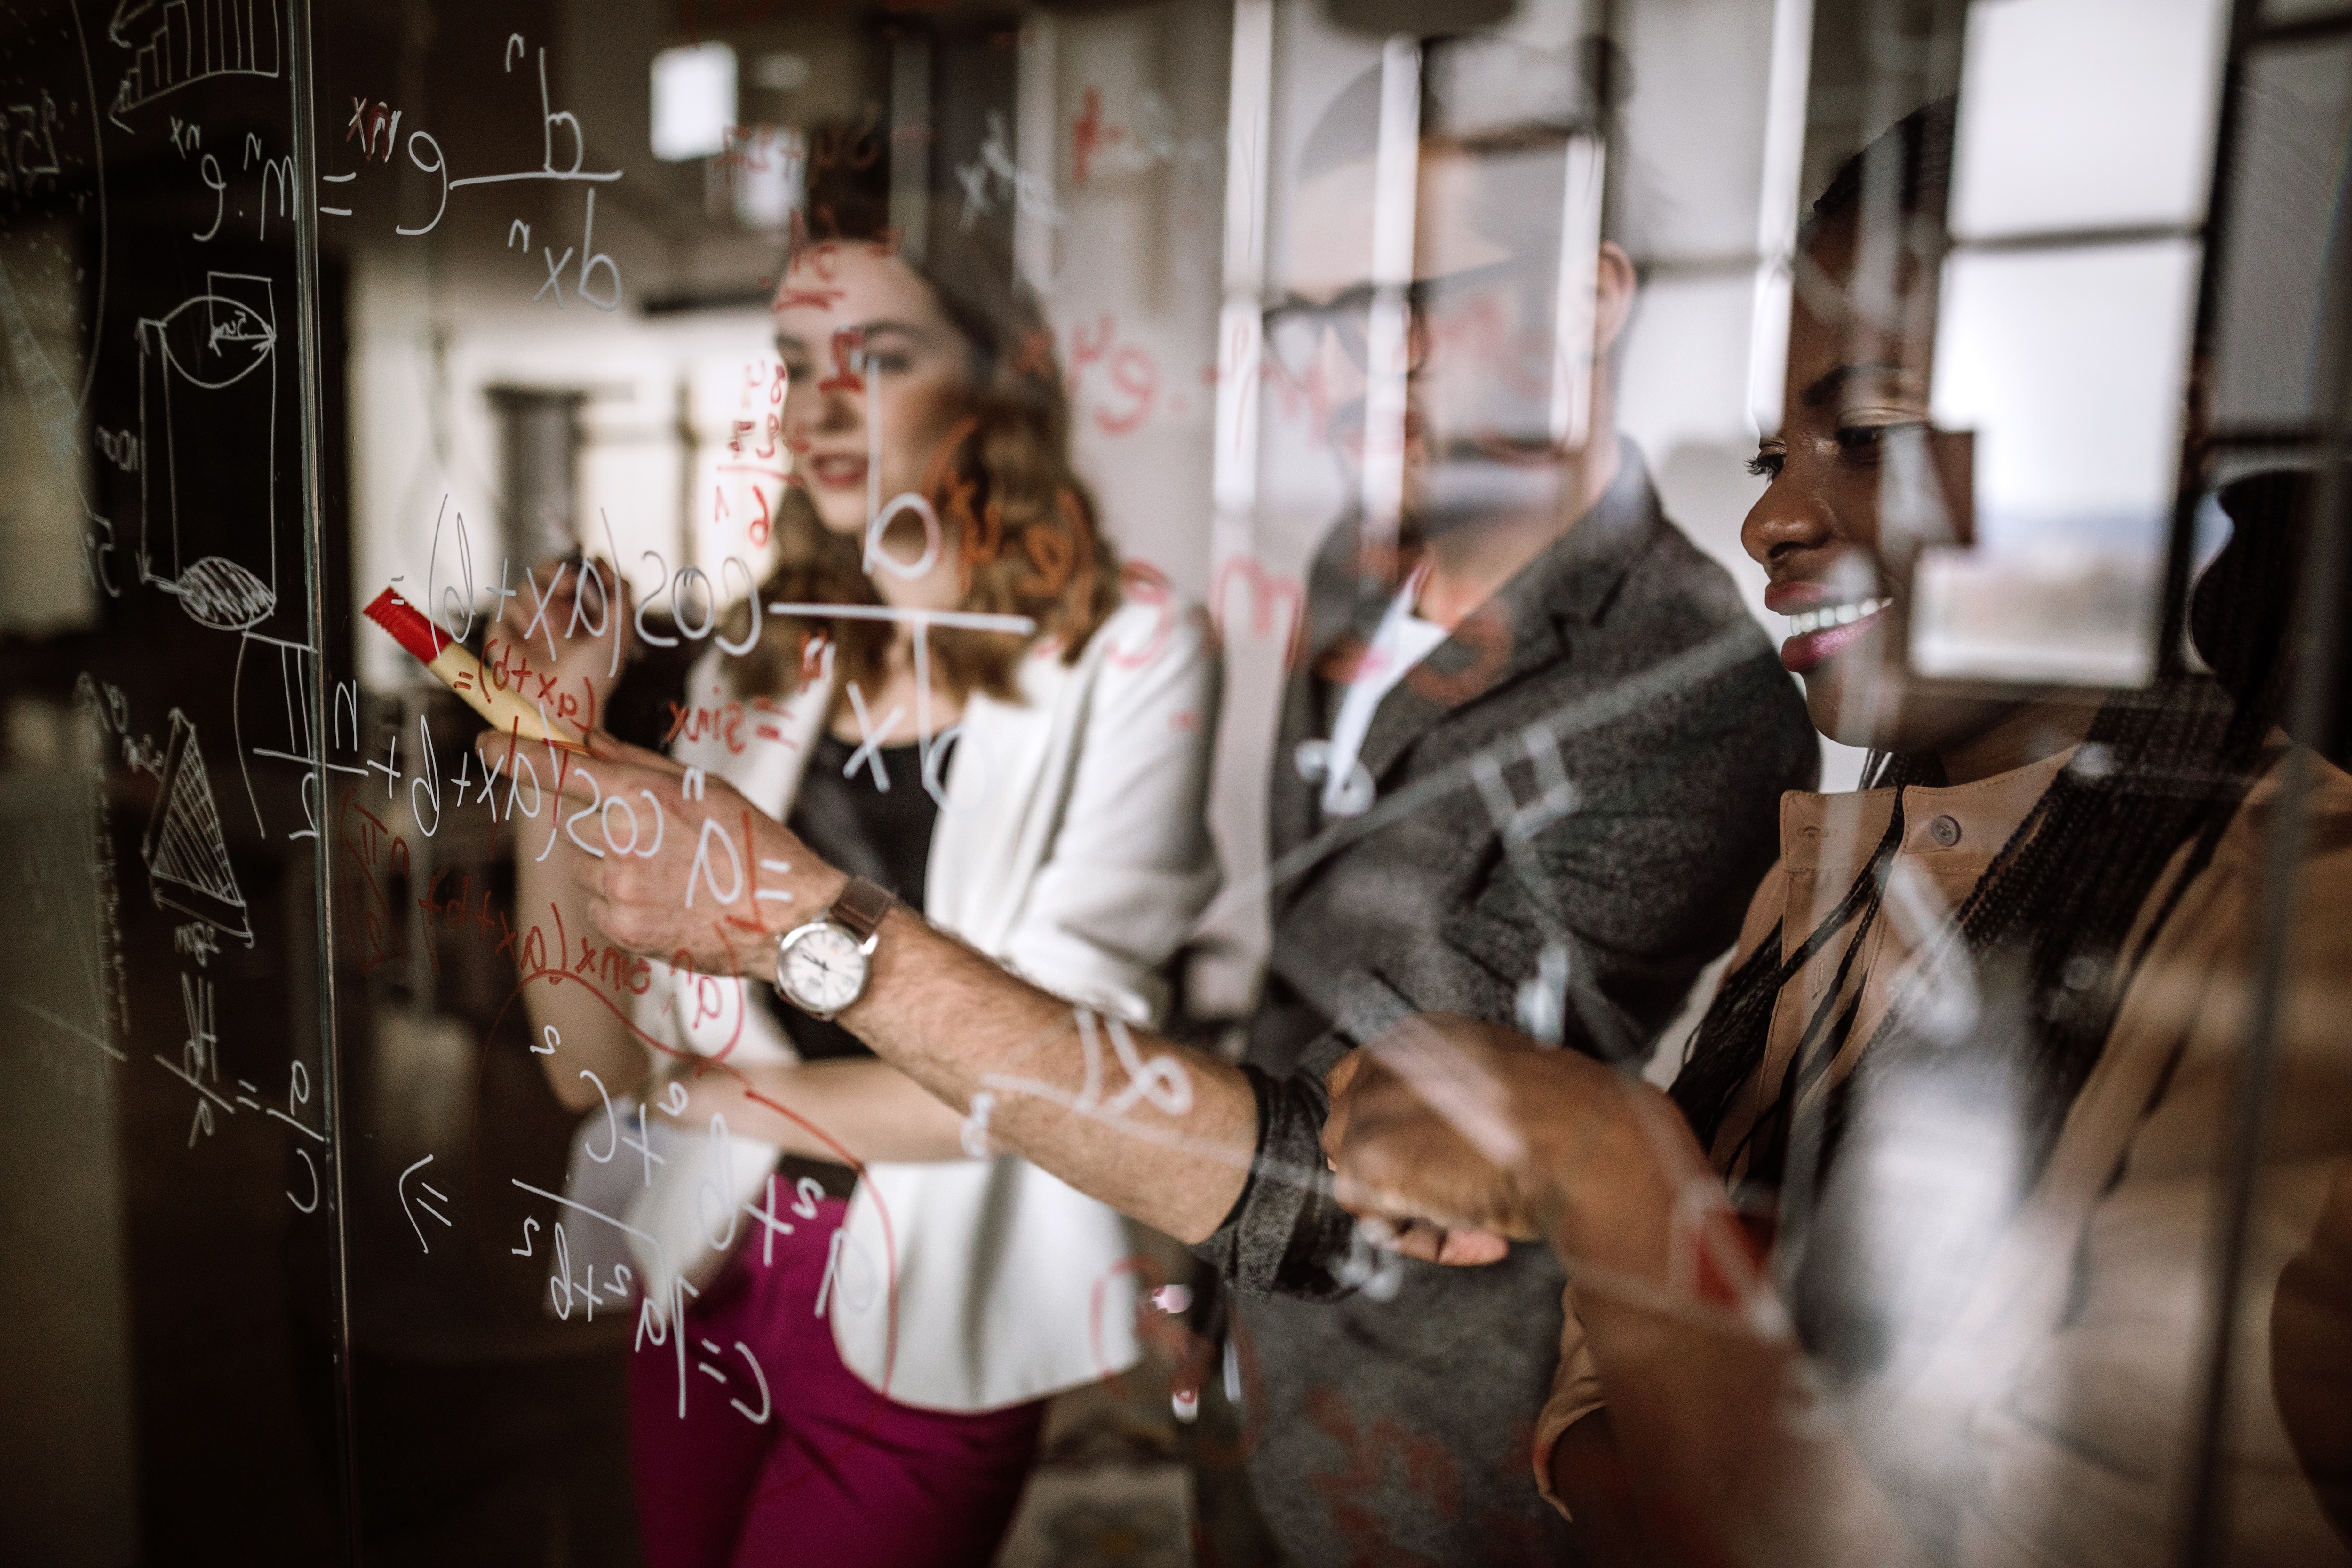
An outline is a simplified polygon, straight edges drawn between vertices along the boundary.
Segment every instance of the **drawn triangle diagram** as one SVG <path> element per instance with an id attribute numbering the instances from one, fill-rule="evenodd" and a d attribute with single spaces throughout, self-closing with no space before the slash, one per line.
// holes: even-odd
<path id="1" fill-rule="evenodd" d="M 151 878 L 151 893 L 156 904 L 192 917 L 251 947 L 254 942 L 245 900 L 235 878 L 194 724 L 177 709 L 171 710 L 172 729 L 157 801 L 149 823 L 142 854 Z"/>

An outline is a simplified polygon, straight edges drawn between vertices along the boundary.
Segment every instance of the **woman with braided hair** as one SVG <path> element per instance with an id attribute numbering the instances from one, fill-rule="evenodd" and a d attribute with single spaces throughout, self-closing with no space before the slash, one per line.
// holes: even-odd
<path id="1" fill-rule="evenodd" d="M 2352 1510 L 2352 782 L 2274 728 L 2287 679 L 2277 575 L 2239 571 L 2197 605 L 2199 639 L 2230 681 L 2173 674 L 2141 690 L 1972 693 L 1927 685 L 1906 671 L 1912 552 L 1947 525 L 1933 500 L 1948 444 L 1927 426 L 1937 258 L 1911 237 L 1941 229 L 1953 116 L 1938 104 L 1897 125 L 1831 183 L 1803 231 L 1783 427 L 1755 460 L 1771 482 L 1743 530 L 1791 632 L 1781 651 L 1823 733 L 1875 753 L 1864 790 L 1783 797 L 1781 860 L 1754 897 L 1735 959 L 1668 1097 L 1595 1062 L 1454 1020 L 1417 1019 L 1340 1086 L 1326 1140 L 1348 1201 L 1421 1257 L 1465 1255 L 1464 1229 L 1549 1237 L 1571 1273 L 1561 1365 L 1535 1443 L 1538 1477 L 1600 1562 L 2074 1563 L 2156 1562 L 2178 1526 L 2203 1431 L 2215 1232 L 2243 1048 L 2259 1008 L 2264 874 L 2291 766 L 2303 772 L 2304 847 L 2274 1027 L 2274 1064 L 2220 1449 L 2236 1558 L 2293 1563 L 2344 1562 Z M 1460 1105 L 1465 1073 L 1487 1075 L 1504 1125 L 1482 1128 Z M 2277 487 L 2238 496 L 2239 530 L 2279 527 Z"/>

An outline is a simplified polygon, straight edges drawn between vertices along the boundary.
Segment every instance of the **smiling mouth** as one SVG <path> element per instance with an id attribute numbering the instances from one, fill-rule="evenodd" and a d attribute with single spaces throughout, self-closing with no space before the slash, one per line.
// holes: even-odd
<path id="1" fill-rule="evenodd" d="M 1807 673 L 1875 629 L 1881 615 L 1896 602 L 1892 597 L 1867 597 L 1839 604 L 1822 604 L 1786 617 L 1790 633 L 1780 650 L 1784 668 L 1800 675 Z"/>
<path id="2" fill-rule="evenodd" d="M 1833 627 L 1850 626 L 1876 616 L 1894 604 L 1892 597 L 1873 597 L 1839 605 L 1826 605 L 1786 617 L 1790 637 L 1799 637 Z"/>
<path id="3" fill-rule="evenodd" d="M 804 458 L 802 466 L 817 482 L 831 489 L 864 484 L 867 464 L 864 458 L 829 457 Z"/>

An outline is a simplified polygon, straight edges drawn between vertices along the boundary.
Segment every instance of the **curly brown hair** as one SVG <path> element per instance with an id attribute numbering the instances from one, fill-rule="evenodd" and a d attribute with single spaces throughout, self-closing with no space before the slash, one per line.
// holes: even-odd
<path id="1" fill-rule="evenodd" d="M 1091 493 L 1069 462 L 1069 405 L 1051 334 L 1034 295 L 1017 281 L 1011 257 L 985 228 L 967 231 L 952 207 L 934 207 L 920 256 L 887 223 L 887 205 L 852 193 L 833 202 L 813 201 L 814 228 L 796 221 L 791 261 L 829 247 L 863 244 L 897 257 L 923 279 L 971 357 L 966 415 L 925 471 L 922 491 L 957 550 L 963 610 L 1028 616 L 1037 627 L 1028 638 L 964 628 L 934 627 L 927 633 L 931 669 L 959 700 L 976 691 L 1017 700 L 1014 672 L 1028 648 L 1049 638 L 1072 663 L 1120 601 L 1119 571 Z M 876 685 L 883 679 L 892 627 L 887 622 L 841 618 L 764 618 L 758 642 L 731 662 L 747 689 L 789 693 L 812 672 L 818 647 L 831 647 L 837 678 Z M 803 490 L 788 487 L 775 512 L 778 562 L 758 591 L 761 602 L 877 605 L 880 598 L 863 570 L 863 541 L 827 531 Z M 739 605 L 730 635 L 740 641 L 749 631 L 750 608 Z"/>

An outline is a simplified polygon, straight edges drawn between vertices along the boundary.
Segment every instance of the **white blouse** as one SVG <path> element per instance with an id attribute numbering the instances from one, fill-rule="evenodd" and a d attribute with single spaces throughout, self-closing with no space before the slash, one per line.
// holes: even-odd
<path id="1" fill-rule="evenodd" d="M 1154 1023 L 1168 998 L 1155 970 L 1186 940 L 1220 879 L 1205 815 L 1222 671 L 1214 641 L 1199 610 L 1132 599 L 1115 612 L 1072 665 L 1051 647 L 1034 648 L 1018 668 L 1018 704 L 976 693 L 966 701 L 929 853 L 925 912 L 930 921 L 1055 994 L 1139 1026 Z M 1140 1290 L 1126 1220 L 1016 1156 L 866 1165 L 837 1243 L 825 1305 L 845 1364 L 899 1404 L 967 1413 L 1020 1404 L 1122 1371 L 1141 1358 L 1134 1325 Z M 690 725 L 671 755 L 729 782 L 782 821 L 834 697 L 831 680 L 813 681 L 787 701 L 753 703 L 735 690 L 715 649 L 693 667 L 688 700 L 700 706 L 740 704 L 739 724 Z M 753 1139 L 665 1138 L 670 1163 L 630 1211 L 633 1225 L 667 1238 L 674 1258 L 719 1228 L 709 1188 L 757 1202 L 778 1151 Z M 683 1048 L 748 1063 L 798 1059 L 767 1008 L 737 980 L 717 1007 L 704 981 L 655 965 L 655 985 L 635 1005 L 640 1027 Z M 648 1286 L 662 1289 L 656 1260 L 646 1258 Z"/>

